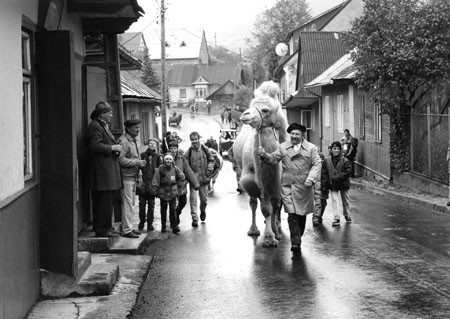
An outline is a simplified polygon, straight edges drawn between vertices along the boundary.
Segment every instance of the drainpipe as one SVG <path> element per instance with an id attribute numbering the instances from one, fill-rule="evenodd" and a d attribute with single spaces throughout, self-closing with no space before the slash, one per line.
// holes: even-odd
<path id="1" fill-rule="evenodd" d="M 322 96 L 317 94 L 313 92 L 308 90 L 307 88 L 303 87 L 305 91 L 319 98 L 319 141 L 320 139 L 319 151 L 322 152 L 323 136 L 323 132 L 322 113 Z"/>

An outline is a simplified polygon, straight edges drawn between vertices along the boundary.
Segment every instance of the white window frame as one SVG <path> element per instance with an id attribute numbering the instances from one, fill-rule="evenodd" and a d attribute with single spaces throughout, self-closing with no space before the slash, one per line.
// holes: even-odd
<path id="1" fill-rule="evenodd" d="M 326 127 L 330 127 L 331 125 L 330 106 L 330 96 L 325 96 L 323 102 L 323 114 L 324 126 Z"/>
<path id="2" fill-rule="evenodd" d="M 34 146 L 32 130 L 33 130 L 33 115 L 32 80 L 33 76 L 32 67 L 32 36 L 31 32 L 22 31 L 22 94 L 23 92 L 22 101 L 23 121 L 24 161 L 23 165 L 24 171 L 24 177 L 25 181 L 31 180 L 34 175 L 34 151 L 33 153 Z"/>
<path id="3" fill-rule="evenodd" d="M 381 106 L 379 102 L 375 102 L 374 105 L 374 140 L 377 142 L 381 142 L 382 140 L 382 116 L 380 110 L 381 110 Z"/>
<path id="4" fill-rule="evenodd" d="M 336 107 L 337 129 L 339 132 L 343 132 L 344 128 L 344 96 L 342 95 L 337 95 L 336 98 Z"/>
<path id="5" fill-rule="evenodd" d="M 313 127 L 313 114 L 311 110 L 301 110 L 301 122 L 307 129 L 311 130 Z M 307 122 L 308 117 L 310 122 L 308 126 L 308 120 Z"/>
<path id="6" fill-rule="evenodd" d="M 180 98 L 186 98 L 186 89 L 180 89 Z"/>

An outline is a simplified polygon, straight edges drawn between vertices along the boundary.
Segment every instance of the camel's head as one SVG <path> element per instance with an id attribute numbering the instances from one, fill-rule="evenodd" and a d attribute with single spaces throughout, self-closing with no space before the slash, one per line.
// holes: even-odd
<path id="1" fill-rule="evenodd" d="M 277 98 L 277 95 L 280 90 L 278 85 L 272 81 L 262 82 L 259 88 L 255 90 L 253 98 L 248 109 L 241 115 L 240 120 L 245 124 L 247 124 L 259 130 L 269 127 L 274 127 L 281 113 L 281 106 Z"/>

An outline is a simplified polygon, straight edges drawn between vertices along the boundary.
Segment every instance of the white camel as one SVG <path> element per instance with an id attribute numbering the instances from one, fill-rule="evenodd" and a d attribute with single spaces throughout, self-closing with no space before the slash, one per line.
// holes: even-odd
<path id="1" fill-rule="evenodd" d="M 280 186 L 281 172 L 281 163 L 275 166 L 263 164 L 257 152 L 259 146 L 263 146 L 268 153 L 275 151 L 279 144 L 287 140 L 287 121 L 277 97 L 279 86 L 271 80 L 263 83 L 255 92 L 249 108 L 242 114 L 240 120 L 244 124 L 233 145 L 233 151 L 237 164 L 242 170 L 240 181 L 241 186 L 250 197 L 249 203 L 252 211 L 252 224 L 248 233 L 249 236 L 259 236 L 260 233 L 256 225 L 256 211 L 259 198 L 262 212 L 265 219 L 265 225 L 263 247 L 276 247 L 280 238 L 276 213 L 280 210 L 281 200 Z"/>

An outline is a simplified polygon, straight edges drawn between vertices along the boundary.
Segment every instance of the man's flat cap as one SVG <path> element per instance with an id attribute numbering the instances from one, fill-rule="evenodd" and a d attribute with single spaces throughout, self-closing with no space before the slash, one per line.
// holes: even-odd
<path id="1" fill-rule="evenodd" d="M 140 124 L 142 122 L 138 119 L 129 119 L 131 120 L 126 120 L 124 123 L 125 126 L 128 127 Z"/>

